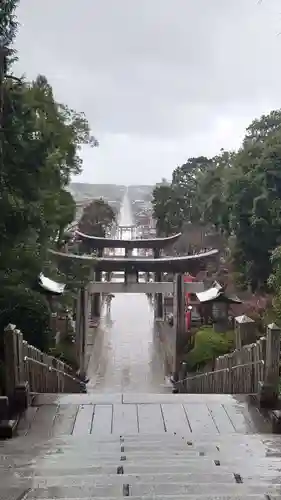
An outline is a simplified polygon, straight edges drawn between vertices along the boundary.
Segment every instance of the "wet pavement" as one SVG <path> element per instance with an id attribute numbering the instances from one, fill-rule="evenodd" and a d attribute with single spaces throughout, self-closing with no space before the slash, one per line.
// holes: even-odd
<path id="1" fill-rule="evenodd" d="M 0 500 L 65 499 L 115 498 L 132 497 L 136 500 L 146 499 L 233 500 L 281 500 L 281 436 L 271 435 L 271 425 L 249 401 L 247 397 L 221 394 L 171 394 L 164 383 L 166 371 L 161 345 L 154 330 L 153 310 L 146 295 L 120 294 L 113 299 L 111 311 L 104 309 L 99 328 L 89 330 L 88 345 L 90 349 L 88 394 L 38 394 L 18 425 L 17 438 L 0 443 Z"/>
<path id="2" fill-rule="evenodd" d="M 105 306 L 102 312 L 99 328 L 90 330 L 88 338 L 88 376 L 90 380 L 87 386 L 88 392 L 116 392 L 152 392 L 157 393 L 166 392 L 165 380 L 166 370 L 163 351 L 155 330 L 153 307 L 145 294 L 117 294 L 112 301 L 111 310 L 107 311 Z M 128 194 L 125 194 L 118 219 L 120 227 L 133 226 L 133 219 Z M 131 232 L 123 230 L 123 239 L 131 239 Z M 115 277 L 113 280 L 124 281 L 124 277 Z M 116 249 L 117 254 L 123 255 L 122 249 Z M 167 388 L 171 393 L 171 386 Z"/>
<path id="3" fill-rule="evenodd" d="M 88 393 L 95 392 L 148 392 L 160 393 L 168 390 L 165 384 L 165 368 L 164 357 L 160 342 L 155 331 L 152 305 L 145 294 L 118 294 L 113 298 L 110 313 L 104 308 L 99 328 L 91 331 L 92 340 L 91 354 L 88 367 L 88 376 L 90 380 L 87 386 Z"/>
<path id="4" fill-rule="evenodd" d="M 128 495 L 137 499 L 149 499 L 230 500 L 281 500 L 281 437 L 267 434 L 266 423 L 256 410 L 249 406 L 246 397 L 239 398 L 228 395 L 114 394 L 104 394 L 42 395 L 35 398 L 34 404 L 19 425 L 17 438 L 0 444 L 0 500 L 39 499 L 121 498 Z"/>

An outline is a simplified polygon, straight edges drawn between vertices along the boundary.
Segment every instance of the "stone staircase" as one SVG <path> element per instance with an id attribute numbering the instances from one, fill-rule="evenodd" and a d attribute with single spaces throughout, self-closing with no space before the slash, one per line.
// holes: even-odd
<path id="1" fill-rule="evenodd" d="M 272 434 L 270 425 L 255 408 L 249 405 L 246 398 L 226 395 L 114 394 L 38 395 L 18 426 L 17 438 L 0 443 L 0 499 L 18 500 L 29 499 L 112 499 L 130 497 L 136 500 L 146 499 L 231 500 L 253 499 L 260 500 L 281 500 L 281 437 Z"/>

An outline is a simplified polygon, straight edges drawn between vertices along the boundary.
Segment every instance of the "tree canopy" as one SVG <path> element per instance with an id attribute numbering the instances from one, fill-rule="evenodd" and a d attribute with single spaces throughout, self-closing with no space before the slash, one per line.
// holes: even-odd
<path id="1" fill-rule="evenodd" d="M 2 129 L 0 183 L 1 188 L 0 209 L 1 248 L 0 263 L 0 271 L 1 281 L 27 281 L 41 270 L 46 257 L 47 248 L 58 238 L 62 238 L 65 228 L 73 220 L 75 213 L 75 204 L 71 195 L 66 189 L 72 176 L 81 172 L 82 162 L 78 152 L 84 143 L 95 147 L 98 143 L 91 134 L 89 125 L 83 113 L 78 113 L 66 105 L 56 101 L 52 88 L 45 76 L 39 75 L 34 81 L 30 82 L 23 78 L 15 79 L 11 74 L 5 74 L 1 86 L 1 125 Z M 5 6 L 1 21 L 7 26 L 6 47 L 11 45 L 16 29 L 16 25 L 13 15 L 13 10 L 17 2 L 4 2 Z"/>
<path id="2" fill-rule="evenodd" d="M 96 199 L 87 205 L 84 209 L 80 220 L 78 224 L 78 229 L 83 233 L 88 235 L 93 236 L 105 237 L 107 228 L 108 230 L 112 224 L 115 220 L 115 213 L 112 207 L 106 202 L 102 199 Z"/>
<path id="3" fill-rule="evenodd" d="M 231 255 L 237 281 L 244 286 L 250 286 L 253 291 L 267 288 L 269 276 L 272 270 L 271 254 L 281 241 L 281 110 L 276 110 L 253 121 L 248 127 L 242 145 L 237 152 L 221 150 L 220 154 L 212 158 L 201 157 L 188 159 L 186 163 L 174 170 L 171 183 L 156 186 L 153 193 L 153 206 L 158 232 L 167 235 L 180 231 L 185 223 L 196 222 L 210 225 L 231 239 Z"/>
<path id="4" fill-rule="evenodd" d="M 85 144 L 94 147 L 98 145 L 96 139 L 91 135 L 89 123 L 83 113 L 79 113 L 57 100 L 46 76 L 40 74 L 32 81 L 13 73 L 13 63 L 16 57 L 13 45 L 17 30 L 16 8 L 19 0 L 2 0 L 0 10 L 0 224 L 1 240 L 0 263 L 0 279 L 2 288 L 0 310 L 1 325 L 14 321 L 18 327 L 22 327 L 25 337 L 39 347 L 46 347 L 48 343 L 50 312 L 46 300 L 32 289 L 39 273 L 48 269 L 52 272 L 55 264 L 50 263 L 48 249 L 58 244 L 64 237 L 65 228 L 74 220 L 76 208 L 74 200 L 68 189 L 68 185 L 72 177 L 81 172 L 82 168 L 80 149 Z"/>

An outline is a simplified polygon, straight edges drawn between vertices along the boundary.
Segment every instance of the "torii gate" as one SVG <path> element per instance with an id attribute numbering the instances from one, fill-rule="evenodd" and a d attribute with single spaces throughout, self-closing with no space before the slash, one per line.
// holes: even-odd
<path id="1" fill-rule="evenodd" d="M 65 259 L 71 259 L 85 263 L 90 264 L 95 274 L 95 282 L 89 276 L 89 282 L 81 289 L 79 294 L 76 321 L 76 344 L 81 376 L 85 376 L 85 357 L 86 337 L 88 329 L 89 311 L 89 300 L 91 295 L 111 292 L 118 293 L 154 293 L 161 296 L 165 292 L 173 292 L 173 298 L 174 319 L 173 326 L 173 345 L 172 368 L 174 379 L 177 380 L 179 369 L 179 354 L 185 334 L 185 293 L 197 293 L 202 291 L 202 283 L 194 282 L 184 283 L 184 273 L 196 274 L 205 267 L 206 261 L 216 259 L 218 255 L 218 249 L 203 253 L 179 257 L 140 258 L 124 257 L 95 257 L 88 255 L 81 255 L 51 251 L 55 255 Z M 111 273 L 123 271 L 126 278 L 125 283 L 101 282 L 102 272 Z M 156 278 L 155 282 L 139 283 L 137 277 L 139 272 L 154 273 Z M 97 245 L 97 240 L 101 240 L 101 250 L 111 242 L 115 242 L 115 248 L 124 243 L 120 241 L 101 238 L 93 238 Z M 161 276 L 164 271 L 174 275 L 174 282 L 161 282 Z M 140 242 L 145 240 L 129 240 L 132 247 L 135 242 Z"/>
<path id="2" fill-rule="evenodd" d="M 148 249 L 153 250 L 153 261 L 161 258 L 161 251 L 166 247 L 175 243 L 182 234 L 178 233 L 172 236 L 164 238 L 137 239 L 105 238 L 87 235 L 78 231 L 75 232 L 77 236 L 88 248 L 92 252 L 96 252 L 99 258 L 103 258 L 105 249 L 125 249 L 125 258 L 129 259 L 132 258 L 132 253 L 134 249 Z M 163 291 L 162 293 L 159 287 L 156 291 L 150 293 L 155 293 L 155 318 L 163 318 Z M 97 288 L 92 291 L 93 294 L 92 317 L 100 317 L 100 294 L 102 290 Z M 125 282 L 128 282 L 128 276 L 130 273 L 131 280 L 133 275 L 137 270 L 133 271 L 135 263 L 139 261 L 138 257 L 130 260 L 131 264 L 128 264 L 128 268 L 125 272 Z M 162 273 L 166 271 L 161 266 L 156 269 L 144 272 L 150 272 L 154 273 L 155 282 L 162 283 Z M 97 266 L 95 269 L 95 282 L 102 282 L 102 270 Z M 118 266 L 113 270 L 118 271 L 122 270 Z M 121 262 L 119 256 L 112 259 L 115 259 Z M 143 256 L 141 260 L 145 259 Z"/>

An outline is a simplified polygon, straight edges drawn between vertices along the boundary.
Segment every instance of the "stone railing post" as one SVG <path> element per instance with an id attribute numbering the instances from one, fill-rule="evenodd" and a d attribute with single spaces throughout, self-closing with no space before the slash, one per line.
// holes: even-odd
<path id="1" fill-rule="evenodd" d="M 9 404 L 15 411 L 20 411 L 28 407 L 29 401 L 29 391 L 28 384 L 24 379 L 24 368 L 23 345 L 23 337 L 21 332 L 16 329 L 15 325 L 9 324 L 4 331 L 4 355 L 5 377 L 5 393 L 9 400 Z"/>
<path id="2" fill-rule="evenodd" d="M 261 407 L 274 408 L 278 400 L 279 388 L 279 375 L 280 353 L 280 336 L 281 332 L 279 327 L 273 323 L 267 326 L 266 347 L 266 352 L 264 376 L 264 380 L 259 385 L 259 401 Z"/>
<path id="3" fill-rule="evenodd" d="M 9 398 L 13 397 L 15 389 L 18 379 L 18 374 L 17 365 L 18 361 L 17 348 L 16 329 L 15 325 L 10 324 L 5 328 L 4 335 L 4 363 L 5 369 L 5 395 Z"/>
<path id="4" fill-rule="evenodd" d="M 235 317 L 235 346 L 237 350 L 241 349 L 243 345 L 250 344 L 256 340 L 255 336 L 256 330 L 256 325 L 254 321 L 249 317 L 245 315 Z"/>

